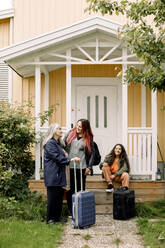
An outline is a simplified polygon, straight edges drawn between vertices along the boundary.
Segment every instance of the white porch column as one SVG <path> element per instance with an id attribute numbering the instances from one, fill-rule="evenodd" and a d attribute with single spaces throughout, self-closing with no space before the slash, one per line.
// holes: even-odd
<path id="1" fill-rule="evenodd" d="M 156 176 L 157 166 L 157 94 L 156 90 L 155 92 L 152 91 L 152 120 L 152 180 L 155 180 Z"/>
<path id="2" fill-rule="evenodd" d="M 37 65 L 35 67 L 35 112 L 36 122 L 35 126 L 36 136 L 36 140 L 37 142 L 35 148 L 35 180 L 40 180 L 40 144 L 39 140 L 40 136 L 39 134 L 40 128 L 40 120 L 39 116 L 40 110 L 41 92 L 41 78 L 40 67 L 41 66 Z"/>
<path id="3" fill-rule="evenodd" d="M 141 125 L 142 127 L 146 127 L 146 87 L 143 85 L 141 85 Z"/>
<path id="4" fill-rule="evenodd" d="M 46 72 L 45 75 L 45 94 L 44 99 L 45 97 L 44 101 L 45 99 L 44 104 L 44 110 L 47 111 L 49 110 L 49 72 Z M 49 125 L 49 118 L 48 121 L 45 122 L 45 127 L 48 127 Z"/>
<path id="5" fill-rule="evenodd" d="M 13 77 L 12 70 L 9 66 L 8 68 L 8 97 L 9 103 L 12 103 L 12 99 L 13 83 L 12 84 Z M 14 22 L 13 18 L 14 17 L 10 18 L 10 45 L 14 44 L 13 43 L 13 36 Z"/>
<path id="6" fill-rule="evenodd" d="M 122 67 L 122 135 L 123 139 L 122 142 L 126 150 L 127 150 L 128 146 L 127 148 L 127 135 L 128 119 L 128 94 L 127 83 L 125 81 L 125 72 L 127 68 L 127 64 L 123 64 Z M 123 61 L 127 61 L 126 57 L 127 55 L 127 50 L 128 49 L 124 48 L 122 50 Z"/>
<path id="7" fill-rule="evenodd" d="M 69 129 L 71 128 L 71 64 L 67 64 L 66 67 L 66 128 Z M 70 60 L 69 58 L 71 55 L 71 50 L 67 50 L 67 53 L 66 54 L 68 58 L 67 60 L 69 61 Z"/>

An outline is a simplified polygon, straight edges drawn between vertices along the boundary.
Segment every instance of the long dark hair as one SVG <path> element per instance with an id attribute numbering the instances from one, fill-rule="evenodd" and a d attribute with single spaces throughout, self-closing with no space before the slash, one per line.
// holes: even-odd
<path id="1" fill-rule="evenodd" d="M 111 152 L 106 156 L 110 158 L 110 162 L 109 165 L 111 166 L 113 163 L 116 157 L 115 152 L 116 145 L 117 146 L 119 145 L 120 146 L 122 150 L 120 155 L 119 157 L 119 161 L 121 165 L 121 168 L 124 164 L 124 162 L 127 164 L 128 172 L 130 172 L 130 165 L 128 157 L 125 149 L 123 145 L 121 144 L 116 144 L 111 151 Z"/>
<path id="2" fill-rule="evenodd" d="M 78 122 L 81 122 L 82 124 L 82 138 L 83 138 L 85 142 L 85 146 L 87 147 L 89 152 L 91 152 L 91 147 L 90 143 L 92 139 L 93 141 L 93 134 L 91 129 L 90 122 L 86 119 L 79 119 L 76 124 L 75 126 L 69 134 L 66 141 L 67 141 L 67 144 L 71 144 L 73 140 L 77 137 L 76 126 Z"/>

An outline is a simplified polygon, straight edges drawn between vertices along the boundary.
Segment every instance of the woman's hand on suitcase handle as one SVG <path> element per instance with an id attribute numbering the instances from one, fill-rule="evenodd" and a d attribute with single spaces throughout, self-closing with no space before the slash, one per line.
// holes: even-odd
<path id="1" fill-rule="evenodd" d="M 92 171 L 88 168 L 86 168 L 85 173 L 85 175 L 87 175 Z"/>
<path id="2" fill-rule="evenodd" d="M 80 163 L 80 158 L 76 157 L 75 157 L 71 159 L 71 163 L 73 161 Z"/>

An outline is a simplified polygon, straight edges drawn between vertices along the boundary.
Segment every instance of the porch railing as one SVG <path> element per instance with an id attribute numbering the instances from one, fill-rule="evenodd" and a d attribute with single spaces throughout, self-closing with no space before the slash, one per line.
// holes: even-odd
<path id="1" fill-rule="evenodd" d="M 134 176 L 143 176 L 148 179 L 153 179 L 154 177 L 155 170 L 154 166 L 157 166 L 152 164 L 153 149 L 152 148 L 152 132 L 153 132 L 152 128 L 128 128 L 128 153 L 131 169 L 131 175 Z"/>

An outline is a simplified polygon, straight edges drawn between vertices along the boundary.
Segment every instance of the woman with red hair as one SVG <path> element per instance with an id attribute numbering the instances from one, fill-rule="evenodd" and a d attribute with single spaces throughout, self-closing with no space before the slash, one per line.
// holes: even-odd
<path id="1" fill-rule="evenodd" d="M 85 191 L 85 187 L 86 177 L 90 172 L 92 169 L 94 154 L 93 134 L 91 129 L 90 122 L 86 119 L 81 119 L 79 120 L 78 120 L 74 128 L 65 136 L 64 141 L 66 145 L 66 149 L 69 155 L 70 159 L 76 156 L 76 157 L 80 158 L 80 163 L 76 163 L 76 169 L 77 187 L 77 191 L 80 191 L 81 189 L 80 172 L 80 168 L 82 168 L 83 188 Z M 72 213 L 72 196 L 75 192 L 74 168 L 74 164 L 72 161 L 69 166 L 70 166 L 70 189 L 67 193 L 67 202 L 70 216 Z"/>

